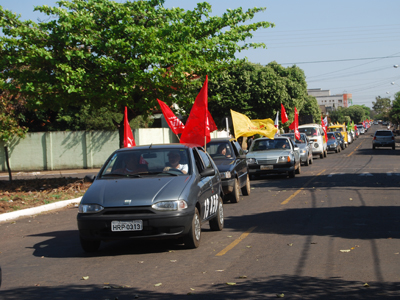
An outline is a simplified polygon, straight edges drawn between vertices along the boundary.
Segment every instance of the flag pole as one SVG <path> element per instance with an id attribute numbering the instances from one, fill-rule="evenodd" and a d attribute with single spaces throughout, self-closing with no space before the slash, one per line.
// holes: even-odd
<path id="1" fill-rule="evenodd" d="M 176 136 L 180 142 L 180 139 L 177 133 Z"/>

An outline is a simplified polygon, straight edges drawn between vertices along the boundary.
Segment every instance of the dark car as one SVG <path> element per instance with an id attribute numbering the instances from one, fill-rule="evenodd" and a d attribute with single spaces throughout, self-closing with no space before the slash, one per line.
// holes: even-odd
<path id="1" fill-rule="evenodd" d="M 210 228 L 215 231 L 222 230 L 224 224 L 221 179 L 217 167 L 204 149 L 190 144 L 162 144 L 120 149 L 116 151 L 109 157 L 89 188 L 82 198 L 77 217 L 78 226 L 82 248 L 87 252 L 92 252 L 98 249 L 102 240 L 123 239 L 142 239 L 181 238 L 188 248 L 196 248 L 200 245 L 202 223 L 209 221 Z"/>
<path id="2" fill-rule="evenodd" d="M 295 146 L 291 139 L 287 137 L 278 137 L 271 139 L 265 137 L 257 139 L 252 143 L 250 150 L 246 155 L 250 173 L 253 176 L 257 176 L 262 174 L 279 173 L 286 173 L 290 178 L 294 178 L 296 173 L 300 174 L 301 169 L 299 147 Z"/>
<path id="3" fill-rule="evenodd" d="M 327 135 L 328 135 L 327 150 L 330 151 L 334 151 L 337 153 L 341 151 L 341 147 L 340 142 L 336 137 L 335 132 L 328 132 Z"/>
<path id="4" fill-rule="evenodd" d="M 240 189 L 245 196 L 250 195 L 250 181 L 245 152 L 242 149 L 240 145 L 235 139 L 225 138 L 212 139 L 207 145 L 206 149 L 217 166 L 221 176 L 222 187 L 226 200 L 229 200 L 234 203 L 240 202 Z"/>
<path id="5" fill-rule="evenodd" d="M 377 130 L 374 135 L 372 142 L 373 148 L 374 149 L 377 147 L 391 147 L 394 151 L 395 149 L 395 138 L 393 132 L 389 130 Z"/>
<path id="6" fill-rule="evenodd" d="M 281 135 L 282 136 L 286 136 L 292 139 L 292 140 L 299 148 L 300 156 L 300 160 L 303 165 L 308 166 L 313 163 L 312 146 L 312 145 L 309 140 L 305 133 L 301 133 L 300 136 L 300 140 L 295 139 L 295 134 L 293 133 L 286 133 Z"/>
<path id="7" fill-rule="evenodd" d="M 334 133 L 337 140 L 339 141 L 341 149 L 344 150 L 346 146 L 343 135 L 338 131 L 334 131 L 333 133 Z"/>

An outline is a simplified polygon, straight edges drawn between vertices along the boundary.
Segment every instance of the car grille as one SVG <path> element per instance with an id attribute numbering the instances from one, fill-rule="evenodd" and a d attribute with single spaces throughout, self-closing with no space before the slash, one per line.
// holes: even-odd
<path id="1" fill-rule="evenodd" d="M 261 164 L 274 164 L 276 163 L 276 159 L 260 159 L 256 161 L 258 162 L 256 163 Z"/>
<path id="2" fill-rule="evenodd" d="M 106 215 L 136 215 L 151 214 L 155 214 L 155 212 L 149 209 L 142 209 L 144 208 L 138 209 L 126 207 L 122 208 L 108 208 L 101 214 Z"/>

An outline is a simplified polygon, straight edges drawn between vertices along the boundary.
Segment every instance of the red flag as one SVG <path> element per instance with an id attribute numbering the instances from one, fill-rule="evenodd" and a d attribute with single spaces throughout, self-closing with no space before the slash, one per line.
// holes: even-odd
<path id="1" fill-rule="evenodd" d="M 179 120 L 168 106 L 162 101 L 158 99 L 157 100 L 161 108 L 166 121 L 171 129 L 174 133 L 174 134 L 178 134 L 182 133 L 185 127 L 183 123 Z"/>
<path id="2" fill-rule="evenodd" d="M 324 132 L 325 138 L 326 143 L 328 141 L 327 132 L 327 127 L 323 118 L 322 119 L 322 114 L 321 117 L 321 124 Z"/>
<path id="3" fill-rule="evenodd" d="M 133 134 L 129 124 L 127 113 L 127 107 L 125 107 L 124 122 L 124 147 L 131 147 L 136 146 L 133 136 Z"/>
<path id="4" fill-rule="evenodd" d="M 289 126 L 289 129 L 294 130 L 296 140 L 300 140 L 300 133 L 298 129 L 298 114 L 296 106 L 294 111 L 295 113 L 295 114 L 293 123 Z"/>
<path id="5" fill-rule="evenodd" d="M 288 121 L 288 117 L 284 107 L 282 103 L 281 104 L 281 120 L 282 124 L 286 123 Z"/>
<path id="6" fill-rule="evenodd" d="M 209 128 L 209 132 L 212 132 L 218 129 L 209 111 L 207 109 L 207 119 Z"/>
<path id="7" fill-rule="evenodd" d="M 210 135 L 210 128 L 209 124 L 208 111 L 208 76 L 206 76 L 206 79 L 201 90 L 196 98 L 192 108 L 184 130 L 181 136 L 180 143 L 192 143 L 200 146 L 204 146 L 205 141 L 207 143 L 211 140 Z"/>

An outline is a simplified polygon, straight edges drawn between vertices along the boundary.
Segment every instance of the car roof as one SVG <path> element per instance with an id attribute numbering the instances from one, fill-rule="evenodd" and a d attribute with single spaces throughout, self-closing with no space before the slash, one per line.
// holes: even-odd
<path id="1" fill-rule="evenodd" d="M 226 141 L 227 142 L 232 141 L 236 141 L 236 139 L 235 138 L 227 137 L 222 137 L 220 138 L 215 138 L 211 139 L 209 143 L 216 142 L 222 142 Z"/>
<path id="2" fill-rule="evenodd" d="M 299 128 L 308 127 L 317 127 L 321 126 L 321 124 L 311 123 L 309 124 L 303 124 L 298 126 Z"/>
<path id="3" fill-rule="evenodd" d="M 165 148 L 172 149 L 186 149 L 195 148 L 199 147 L 199 146 L 195 144 L 183 143 L 171 143 L 169 144 L 154 144 L 146 145 L 136 146 L 129 148 L 122 148 L 115 151 L 121 152 L 126 151 L 140 150 L 153 149 L 167 149 Z"/>

